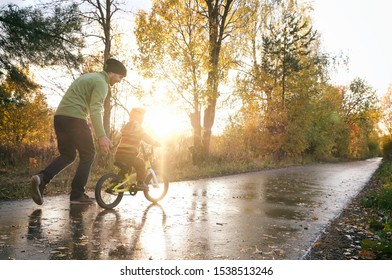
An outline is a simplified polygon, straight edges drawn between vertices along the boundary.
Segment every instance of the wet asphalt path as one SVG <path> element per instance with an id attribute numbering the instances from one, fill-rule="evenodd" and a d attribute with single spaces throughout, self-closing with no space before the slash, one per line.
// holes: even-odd
<path id="1" fill-rule="evenodd" d="M 364 186 L 377 168 L 381 160 L 377 158 L 372 160 L 333 164 L 320 164 L 263 171 L 203 180 L 172 183 L 166 198 L 157 205 L 152 204 L 145 199 L 142 193 L 124 197 L 119 206 L 110 211 L 102 209 L 98 205 L 88 206 L 70 206 L 68 196 L 45 197 L 43 206 L 36 206 L 31 199 L 0 202 L 0 260 L 11 259 L 27 260 L 34 259 L 46 260 L 53 259 L 100 259 L 177 260 L 240 259 L 244 260 L 261 259 L 281 259 L 292 260 L 301 259 L 325 227 Z"/>

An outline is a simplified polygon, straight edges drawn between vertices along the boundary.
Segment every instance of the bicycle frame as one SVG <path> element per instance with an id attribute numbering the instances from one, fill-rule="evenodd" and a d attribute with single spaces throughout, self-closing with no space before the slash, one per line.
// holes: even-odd
<path id="1" fill-rule="evenodd" d="M 113 193 L 118 193 L 131 191 L 131 190 L 136 188 L 136 182 L 137 184 L 136 177 L 136 173 L 134 172 L 132 173 L 127 173 L 125 174 L 125 178 L 120 182 L 114 186 L 110 186 L 110 192 Z M 152 165 L 150 160 L 148 159 L 146 162 L 146 177 L 151 174 L 153 177 L 155 183 L 157 179 L 155 172 L 152 168 Z"/>
<path id="2" fill-rule="evenodd" d="M 142 146 L 141 154 L 144 159 L 146 167 L 145 171 L 146 175 L 144 180 L 145 186 L 140 187 L 138 185 L 136 173 L 133 168 L 129 168 L 122 164 L 117 164 L 120 170 L 129 169 L 125 174 L 121 171 L 119 172 L 125 176 L 120 178 L 118 173 L 110 172 L 103 175 L 97 182 L 95 190 L 95 196 L 98 204 L 105 209 L 112 209 L 120 203 L 124 193 L 129 192 L 130 195 L 134 196 L 140 191 L 142 191 L 146 199 L 151 202 L 155 203 L 164 198 L 168 191 L 169 183 L 167 177 L 155 171 L 152 167 L 152 160 L 153 150 L 149 153 L 145 152 L 144 146 Z"/>

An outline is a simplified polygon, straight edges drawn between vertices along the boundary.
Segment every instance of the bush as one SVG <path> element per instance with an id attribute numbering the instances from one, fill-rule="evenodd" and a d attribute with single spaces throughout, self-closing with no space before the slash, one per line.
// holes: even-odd
<path id="1" fill-rule="evenodd" d="M 390 184 L 386 185 L 385 185 L 381 188 L 380 193 L 378 197 L 378 200 L 377 205 L 379 209 L 388 210 L 392 210 L 392 185 Z"/>
<path id="2" fill-rule="evenodd" d="M 379 192 L 380 193 L 373 192 L 368 195 L 363 201 L 363 205 L 368 208 L 375 208 L 381 210 L 391 211 L 392 209 L 392 185 L 382 186 Z"/>
<path id="3" fill-rule="evenodd" d="M 383 149 L 383 156 L 384 160 L 388 161 L 392 161 L 392 141 L 388 141 L 388 142 L 384 144 Z"/>

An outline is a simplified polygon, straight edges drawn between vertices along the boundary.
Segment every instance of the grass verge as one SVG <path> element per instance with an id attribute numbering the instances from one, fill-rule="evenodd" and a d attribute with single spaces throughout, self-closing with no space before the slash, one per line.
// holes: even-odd
<path id="1" fill-rule="evenodd" d="M 363 199 L 362 203 L 372 214 L 368 222 L 367 228 L 376 236 L 376 239 L 366 239 L 362 240 L 361 247 L 372 252 L 376 259 L 392 259 L 392 161 L 383 161 L 373 178 L 375 186 L 373 190 Z"/>

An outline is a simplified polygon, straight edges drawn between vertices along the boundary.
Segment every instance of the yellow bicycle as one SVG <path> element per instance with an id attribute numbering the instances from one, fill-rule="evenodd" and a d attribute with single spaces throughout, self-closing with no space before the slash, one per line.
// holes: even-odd
<path id="1" fill-rule="evenodd" d="M 95 197 L 98 204 L 103 208 L 108 209 L 112 209 L 118 205 L 122 199 L 124 194 L 135 195 L 140 191 L 143 191 L 145 198 L 151 202 L 155 203 L 163 199 L 167 195 L 169 184 L 167 177 L 157 173 L 152 167 L 153 149 L 151 146 L 151 152 L 147 153 L 144 145 L 141 145 L 141 152 L 146 164 L 146 176 L 145 183 L 147 187 L 142 189 L 137 188 L 136 175 L 134 169 L 117 162 L 113 163 L 123 171 L 126 170 L 124 177 L 114 173 L 108 173 L 102 176 L 98 181 L 95 188 Z"/>

